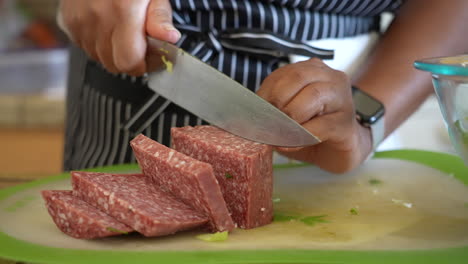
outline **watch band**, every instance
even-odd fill
[[[352,85],[353,100],[356,112],[356,117],[359,123],[364,126],[369,128],[371,132],[373,149],[374,151],[383,140],[385,135],[385,124],[384,115],[385,111],[384,106],[381,102],[358,88]]]
[[[356,117],[359,123],[364,126],[369,128],[371,133],[372,142],[373,150],[376,150],[380,143],[383,141],[385,133],[385,125],[384,116],[380,117],[374,124],[370,124],[363,122],[361,122],[361,118],[357,113]]]

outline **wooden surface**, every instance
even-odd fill
[[[64,142],[63,137],[63,128],[40,129],[0,128],[0,188],[4,188],[36,179],[60,173],[62,169],[62,164],[63,146]]]
[[[27,182],[36,179],[59,173],[61,172],[62,166],[63,144],[63,129],[59,128],[49,129],[29,129],[9,128],[11,129],[0,128],[0,189]],[[0,257],[0,264],[12,264],[23,263],[4,259]]]

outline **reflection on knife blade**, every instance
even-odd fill
[[[266,101],[219,71],[173,45],[156,39],[149,39],[149,50],[147,62],[153,71],[148,76],[148,86],[154,91],[176,104],[210,123],[238,136],[254,141],[276,146],[289,147],[297,147],[318,144],[320,140],[295,121]],[[170,68],[169,63],[173,67],[171,72],[164,70]]]

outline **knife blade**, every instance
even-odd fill
[[[288,147],[297,147],[318,144],[320,140],[298,123],[274,106],[224,74],[174,45],[157,39],[148,38],[148,45],[147,64],[151,72],[148,75],[148,86],[155,92],[211,124],[231,133],[249,140],[275,146]],[[166,67],[160,67],[165,63]]]

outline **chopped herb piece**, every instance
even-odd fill
[[[324,218],[328,215],[320,215],[318,216],[309,216],[299,219],[302,222],[307,225],[312,226],[313,226],[318,223],[329,223],[329,221],[325,219]]]
[[[233,176],[227,172],[226,171],[225,176],[227,179],[233,178]]]
[[[295,220],[300,218],[297,216],[288,215],[279,213],[275,213],[274,216],[274,221],[277,222],[283,222]]]
[[[378,179],[373,178],[369,180],[369,184],[374,185],[378,185],[382,183],[382,181]]]
[[[277,203],[280,202],[280,198],[273,198],[272,201],[273,203]]]
[[[163,48],[160,48],[159,50],[167,54],[169,54],[169,51]]]
[[[457,120],[454,124],[455,126],[455,130],[457,134],[457,136],[465,146],[468,146],[468,132],[464,126],[463,122],[461,120]]]
[[[412,208],[412,203],[406,202],[402,200],[392,198],[392,202],[396,204],[401,205],[407,208]]]
[[[350,210],[350,214],[354,215],[358,215],[358,210],[355,208],[351,208]]]
[[[162,59],[162,60],[166,67],[166,70],[170,73],[172,73],[173,69],[173,63],[171,61],[167,60],[165,56],[163,54]]]
[[[464,205],[467,209],[468,207],[468,203],[464,203]]]
[[[275,213],[274,216],[274,222],[285,222],[298,220],[307,225],[312,226],[313,226],[318,223],[329,223],[329,221],[323,218],[327,217],[327,215],[309,216],[304,217],[291,215],[287,214]]]
[[[227,240],[228,236],[228,231],[223,231],[225,232],[218,232],[211,234],[205,234],[197,235],[196,238],[207,242],[214,242],[223,241]]]
[[[129,233],[121,230],[119,230],[117,229],[112,227],[107,227],[106,229],[111,232],[123,234],[127,235]]]

